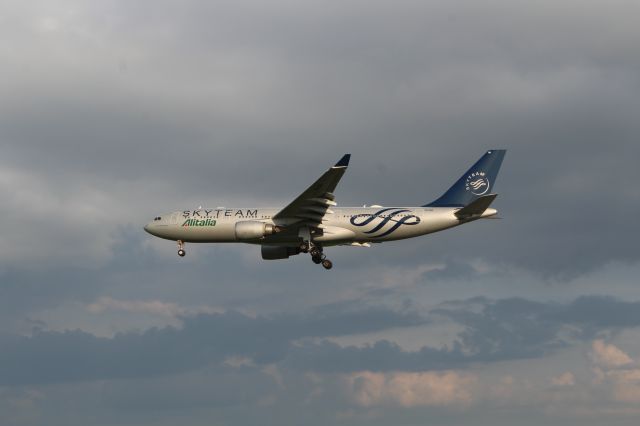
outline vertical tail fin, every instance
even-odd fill
[[[488,194],[492,191],[496,181],[499,170],[506,152],[506,150],[489,150],[438,199],[428,204],[423,207],[460,207],[465,206],[482,196]]]

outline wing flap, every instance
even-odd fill
[[[311,203],[327,207],[335,206],[338,204],[334,201],[329,199],[319,198],[311,198],[306,200],[310,203]]]
[[[298,213],[294,216],[297,218],[310,220],[310,221],[319,223],[321,222],[324,215],[320,214],[306,213]]]

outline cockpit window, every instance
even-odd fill
[[[161,217],[156,217],[155,216],[154,221],[160,221],[161,219]]]

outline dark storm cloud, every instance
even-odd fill
[[[122,333],[110,338],[100,338],[82,331],[51,332],[38,330],[30,337],[4,334],[0,339],[0,378],[5,385],[75,381],[118,378],[153,377],[195,370],[211,364],[219,363],[231,356],[247,357],[259,365],[276,363],[286,368],[324,372],[379,371],[421,371],[465,368],[473,364],[543,357],[580,340],[591,339],[601,332],[617,332],[640,325],[640,302],[623,302],[609,297],[581,297],[568,304],[534,302],[522,299],[508,299],[493,301],[479,298],[440,307],[431,311],[429,315],[443,316],[464,327],[451,344],[441,348],[425,346],[417,351],[406,351],[396,344],[383,340],[361,347],[341,346],[326,340],[315,342],[309,339],[348,335],[427,324],[429,320],[411,312],[400,312],[379,308],[356,308],[348,304],[331,305],[320,307],[307,314],[286,314],[252,317],[236,312],[220,314],[205,314],[184,318],[184,327],[153,328],[142,333]]]
[[[5,385],[114,378],[156,376],[197,369],[213,362],[219,362],[230,356],[247,356],[262,364],[277,362],[283,358],[292,342],[302,337],[322,337],[360,333],[424,324],[426,320],[414,313],[396,312],[380,308],[365,308],[355,309],[331,305],[319,308],[305,315],[282,314],[269,317],[259,316],[254,318],[232,311],[224,314],[202,315],[184,318],[184,326],[180,329],[172,327],[150,329],[142,333],[122,333],[110,338],[101,338],[79,330],[61,332],[37,331],[30,337],[7,334],[0,335],[0,382]]]
[[[0,338],[0,384],[71,382],[68,394],[51,399],[43,385],[20,401],[0,391],[0,405],[14,424],[88,424],[175,424],[177,419],[156,414],[159,406],[229,403],[229,411],[185,414],[184,423],[255,423],[273,417],[271,407],[260,407],[255,390],[243,405],[242,387],[267,388],[264,377],[232,375],[219,386],[233,388],[237,397],[226,399],[211,373],[189,392],[171,392],[147,399],[147,392],[176,385],[176,373],[195,374],[231,356],[251,357],[258,367],[274,362],[293,381],[301,382],[308,371],[413,370],[460,368],[503,360],[541,358],[577,341],[638,326],[638,303],[598,297],[582,297],[570,303],[546,303],[523,299],[473,299],[439,306],[425,315],[366,307],[368,303],[396,303],[405,296],[419,306],[446,285],[448,293],[483,294],[492,276],[509,271],[563,280],[640,259],[636,240],[640,224],[632,218],[640,203],[637,167],[640,150],[639,4],[626,1],[427,1],[373,2],[364,0],[328,1],[114,1],[103,2],[6,0],[0,7],[0,270],[0,329],[13,331],[27,326],[78,327],[86,331],[37,331],[30,337],[4,333]],[[350,168],[336,192],[339,205],[416,205],[435,199],[488,148],[509,150],[496,187],[501,220],[479,222],[451,231],[365,250],[334,248],[328,252],[336,265],[329,276],[302,259],[261,264],[257,248],[189,247],[189,256],[178,263],[171,242],[152,241],[140,227],[159,212],[205,205],[285,205],[346,151],[354,154]],[[88,332],[92,322],[109,320],[83,310],[101,297],[228,309],[226,314],[185,316],[183,328],[165,327],[102,338]],[[427,345],[415,352],[383,340],[359,347],[336,345],[329,337],[429,324],[433,316],[463,328],[446,348]],[[281,407],[280,423],[306,419],[318,423],[372,423],[371,417],[341,417],[345,401],[303,404],[297,390],[314,387],[305,381]],[[431,408],[416,420],[409,409],[379,423],[415,424],[434,414]],[[360,305],[330,305],[301,314],[309,306],[364,297]],[[141,402],[140,417],[121,417],[129,399]],[[32,421],[14,417],[18,404],[33,416],[44,403],[48,408]],[[93,401],[82,420],[75,416],[80,396]],[[546,287],[535,281],[526,294],[547,298]],[[521,294],[523,287],[508,288],[496,283],[496,293]],[[97,379],[120,378],[110,394]],[[633,290],[634,278],[622,277],[617,286]],[[573,279],[569,297],[584,293]],[[477,410],[459,424],[479,419]],[[484,422],[496,425],[494,409]],[[253,318],[232,310],[260,313]],[[115,408],[102,405],[105,394]]]
[[[105,5],[86,5],[77,12],[85,20],[77,23],[72,15],[49,22],[43,18],[54,11],[42,7],[43,22],[33,18],[39,33],[17,18],[6,40],[20,28],[25,47],[15,61],[4,64],[10,83],[1,86],[4,101],[0,107],[0,135],[3,161],[48,181],[53,194],[82,180],[107,194],[109,212],[134,200],[153,202],[145,208],[145,217],[187,201],[226,203],[237,200],[285,204],[291,199],[309,183],[345,151],[354,152],[353,166],[338,190],[340,204],[421,204],[435,198],[488,147],[509,149],[497,189],[501,194],[496,205],[507,220],[481,229],[466,229],[465,241],[493,241],[480,249],[460,243],[459,234],[439,239],[438,250],[423,242],[418,252],[439,260],[447,252],[516,265],[547,276],[571,277],[613,261],[638,261],[632,236],[640,231],[628,215],[640,202],[635,173],[640,130],[634,113],[639,107],[636,43],[639,37],[633,21],[593,6],[583,7],[580,20],[564,8],[532,7],[534,13],[508,2],[493,2],[480,9],[475,3],[419,2],[374,5],[357,1],[337,5],[281,2],[269,5],[192,1],[178,5],[170,2],[136,3],[115,1]],[[414,250],[400,248],[390,262],[417,262]],[[120,212],[118,219],[138,224],[140,217]],[[20,203],[5,205],[11,218]],[[618,5],[629,17],[636,6]],[[51,237],[63,240],[75,232],[71,230]],[[22,6],[16,10],[36,14],[30,7]],[[82,38],[88,24],[93,37]],[[35,221],[37,216],[28,213],[22,220]],[[71,55],[55,55],[60,48]]]
[[[416,371],[466,368],[471,365],[511,360],[541,358],[578,341],[592,339],[600,333],[618,332],[627,329],[640,326],[640,302],[625,302],[608,297],[585,296],[566,304],[537,302],[518,298],[493,301],[481,298],[460,302],[458,306],[442,307],[430,311],[430,315],[442,315],[465,327],[450,345],[440,348],[424,346],[419,351],[406,351],[395,343],[383,341],[361,347],[350,346],[344,347],[328,341],[295,345],[289,352],[284,364],[293,368],[327,372],[345,372],[361,370],[382,371]]]
[[[87,302],[93,300],[107,288],[114,286],[114,272],[129,274],[142,270],[158,269],[163,265],[153,251],[143,245],[143,236],[139,234],[130,225],[114,230],[114,240],[109,249],[114,253],[109,262],[98,267],[78,265],[42,265],[37,262],[29,266],[10,266],[0,271],[0,317],[5,325],[13,321],[21,321],[30,313],[53,307],[70,300]]]

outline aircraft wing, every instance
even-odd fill
[[[350,158],[350,154],[345,154],[335,165],[328,170],[300,195],[283,209],[273,216],[273,220],[285,221],[287,225],[303,225],[316,227],[320,225],[325,214],[332,213],[330,207],[336,205],[335,201],[335,197],[333,193],[337,185],[347,168]]]

